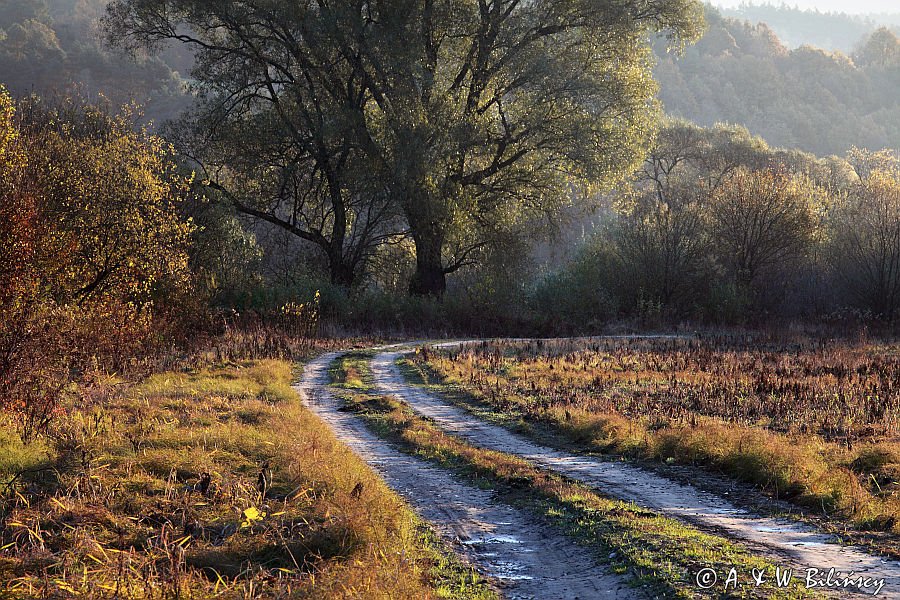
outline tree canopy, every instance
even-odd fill
[[[201,123],[216,122],[217,142],[233,149],[229,153],[262,158],[247,169],[258,182],[263,173],[274,176],[278,194],[287,198],[288,209],[265,189],[255,207],[238,198],[237,207],[290,228],[306,239],[321,233],[320,246],[342,247],[341,253],[354,254],[347,236],[369,221],[350,205],[359,200],[366,206],[385,198],[399,209],[416,247],[416,268],[410,291],[422,294],[442,294],[446,275],[464,265],[500,231],[506,236],[541,217],[556,215],[575,185],[608,185],[623,178],[638,161],[654,126],[655,102],[647,35],[662,30],[675,42],[698,37],[702,21],[698,3],[690,0],[606,2],[561,0],[533,3],[518,0],[282,3],[259,0],[228,2],[121,0],[111,3],[106,24],[113,38],[131,48],[153,48],[171,40],[187,43],[198,53],[194,77],[203,93]],[[326,227],[308,227],[292,208],[302,201],[282,174],[286,170],[302,181],[301,190],[322,192],[312,206],[324,206]],[[266,153],[250,147],[247,136],[255,130],[262,144],[277,143],[288,159],[265,167]],[[217,183],[233,195],[234,177],[224,172],[228,181]]]

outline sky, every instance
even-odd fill
[[[770,4],[779,5],[783,3],[789,6],[796,6],[802,9],[817,9],[822,12],[842,12],[850,14],[883,13],[893,13],[900,12],[900,2],[896,0],[784,0],[755,0],[753,4]],[[713,0],[712,4],[722,7],[732,8],[740,5],[744,0]]]

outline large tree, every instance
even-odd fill
[[[320,128],[322,124],[283,117],[321,102],[328,113],[311,112],[333,124],[333,149],[350,148],[402,212],[416,246],[416,269],[410,291],[421,294],[441,294],[446,287],[446,274],[469,262],[470,254],[512,223],[534,223],[536,215],[553,215],[572,195],[574,183],[610,184],[635,168],[652,130],[655,107],[648,35],[665,30],[676,41],[699,35],[701,6],[694,0],[544,0],[540,2],[517,0],[320,0],[316,2],[157,0],[118,0],[111,4],[107,24],[115,39],[135,48],[174,39],[196,46],[200,62],[193,76],[222,108],[225,120],[253,105],[252,112],[272,110],[297,140]],[[317,170],[335,156],[302,148]]]
[[[184,155],[189,156],[200,169],[210,197],[223,199],[240,213],[276,226],[319,248],[327,261],[331,283],[351,287],[358,279],[366,262],[380,245],[403,233],[404,228],[384,186],[366,167],[364,158],[343,131],[338,114],[341,107],[327,106],[327,100],[310,91],[304,98],[281,99],[273,106],[269,100],[246,98],[237,106],[219,96],[209,98],[170,132]],[[209,65],[210,70],[220,69],[221,76],[231,82],[227,67]]]

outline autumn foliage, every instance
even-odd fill
[[[183,289],[187,278],[187,244],[192,225],[179,217],[176,204],[187,192],[187,181],[176,173],[170,148],[160,139],[133,128],[130,115],[113,116],[100,109],[75,103],[51,107],[34,99],[15,105],[5,93],[0,93],[0,405],[20,414],[23,434],[26,438],[46,426],[64,393],[78,394],[79,385],[107,367],[120,364],[149,343],[155,306],[166,303],[174,290]]]

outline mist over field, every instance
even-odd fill
[[[837,50],[852,56],[864,38],[880,27],[890,27],[895,33],[900,27],[900,10],[895,6],[887,6],[883,12],[851,12],[844,10],[831,12],[814,9],[805,9],[790,5],[786,5],[737,3],[733,5],[719,7],[723,15],[755,23],[764,23],[775,32],[781,42],[790,49],[795,49],[805,44],[829,51]]]
[[[855,15],[889,14],[896,11],[896,4],[891,0],[861,0],[850,2],[843,0],[794,0],[786,2],[748,2],[744,0],[716,0],[711,4],[720,8],[736,8],[755,5],[797,8],[806,11],[813,11],[823,13],[841,13]]]

